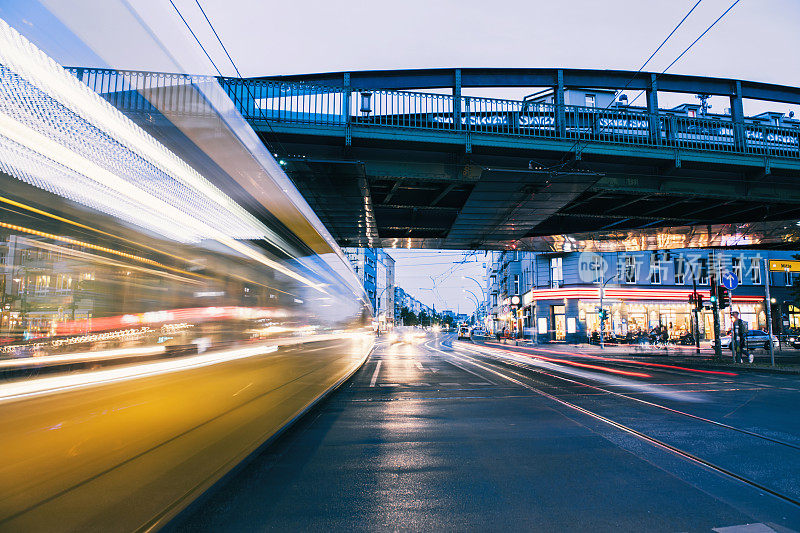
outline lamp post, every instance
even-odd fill
[[[606,284],[608,283],[617,277],[617,274],[606,280],[604,280],[604,271],[601,277],[601,286],[599,292],[600,309],[599,309],[598,313],[600,317],[600,348],[604,350],[604,342],[605,320],[605,311],[603,307],[604,291]]]
[[[463,289],[464,292],[467,293],[473,297],[472,301],[475,303],[476,307],[475,316],[476,314],[476,321],[481,319],[480,318],[479,314],[480,304],[480,300],[476,294],[468,289]]]

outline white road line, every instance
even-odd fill
[[[420,361],[415,361],[415,365],[420,371],[424,371],[425,370]]]
[[[491,382],[488,384],[499,386],[499,384],[488,379],[484,376],[479,374],[453,362],[449,357],[447,362],[453,366],[457,367],[461,370],[476,376],[482,379]],[[445,355],[451,355],[452,353],[445,352],[431,346],[431,343],[427,343],[425,346],[430,349],[441,353]]]
[[[460,386],[460,384],[459,383],[451,382],[441,382],[443,383],[439,383],[439,385],[444,386]]]
[[[375,387],[378,377],[379,373],[382,363],[382,359],[378,361],[376,367],[370,382],[370,387]]]

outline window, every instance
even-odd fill
[[[742,263],[741,258],[737,258],[733,257],[732,260],[732,268],[733,272],[737,277],[738,283],[742,283],[743,276],[742,267]]]
[[[751,277],[752,282],[755,286],[761,284],[761,275],[760,258],[752,258],[750,261]]]
[[[650,284],[661,284],[661,262],[657,254],[652,254],[650,257]]]
[[[792,272],[786,269],[785,274],[785,283],[787,286],[791,286],[793,282]]]
[[[709,275],[708,262],[707,258],[698,258],[697,265],[698,270],[697,279],[697,284],[709,284]]]
[[[519,290],[520,286],[519,281],[519,275],[514,274],[516,275],[513,276],[514,290],[513,295],[518,295],[520,294]]]
[[[562,257],[550,258],[551,280],[551,287],[556,288],[563,286],[563,280]]]
[[[636,258],[633,256],[625,256],[625,262],[624,279],[625,283],[636,283]]]
[[[591,94],[585,94],[585,106],[588,107],[594,108],[595,106],[595,95]]]
[[[498,302],[497,294],[498,293],[492,293],[492,306],[497,306],[497,300]]]
[[[685,282],[685,259],[683,256],[679,256],[674,259],[674,283],[677,285],[683,285]]]
[[[694,109],[689,109],[687,113],[689,117],[694,118],[696,117],[696,110]]]

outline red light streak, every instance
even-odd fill
[[[568,355],[576,357],[587,358],[598,360],[627,363],[637,365],[653,367],[673,369],[697,373],[733,376],[739,375],[731,372],[688,368],[679,366],[648,362],[598,356],[551,350],[540,348],[534,350],[561,355]]]
[[[607,372],[626,376],[647,378],[652,377],[650,374],[616,369],[561,359],[551,358],[537,354],[534,354],[512,350],[503,350],[503,351],[546,361],[574,366]]]

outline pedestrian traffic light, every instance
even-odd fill
[[[717,303],[717,286],[714,284],[712,284],[710,290],[710,302],[712,305]]]
[[[718,286],[716,291],[720,309],[723,309],[729,306],[729,290],[723,285]]]
[[[696,307],[698,310],[702,309],[703,305],[703,295],[701,294],[697,294]]]

